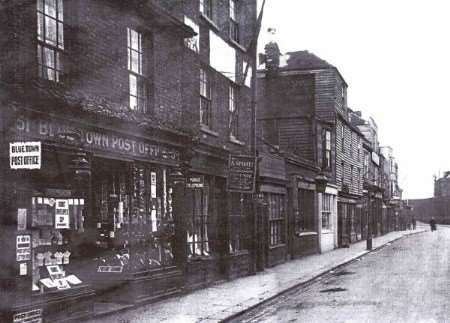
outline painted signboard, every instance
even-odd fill
[[[61,134],[72,133],[80,133],[81,143],[86,150],[91,151],[103,151],[117,153],[146,160],[172,162],[176,162],[180,160],[180,152],[176,149],[166,145],[152,142],[134,137],[90,126],[77,124],[66,120],[54,119],[46,117],[35,117],[19,116],[16,120],[14,130],[15,134],[20,137],[27,138],[36,138],[58,142],[62,141],[67,144],[76,144],[63,138]]]
[[[254,193],[255,189],[256,163],[256,159],[252,156],[234,155],[230,155],[229,162],[229,172],[227,180],[227,190],[229,191],[245,193]]]

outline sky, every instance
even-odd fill
[[[337,67],[348,84],[348,106],[354,110],[361,110],[364,117],[373,117],[377,124],[380,145],[392,147],[399,166],[399,184],[404,191],[403,198],[425,198],[433,196],[433,176],[450,169],[450,112],[449,108],[450,80],[450,43],[449,39],[450,23],[450,1],[441,0],[338,0],[266,0],[264,15],[259,42],[259,52],[263,52],[264,45],[271,39],[277,42],[282,53],[299,50],[308,50]],[[277,29],[274,36],[266,32],[269,27]]]

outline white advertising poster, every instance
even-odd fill
[[[55,212],[55,228],[58,229],[68,229],[70,228],[69,221],[69,201],[65,199],[56,199]]]
[[[41,169],[41,142],[11,142],[9,145],[10,169]]]

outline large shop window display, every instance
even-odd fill
[[[82,278],[79,253],[78,242],[83,240],[85,235],[86,202],[85,198],[74,183],[70,167],[73,155],[69,153],[56,152],[46,149],[43,153],[42,169],[24,173],[16,172],[14,188],[17,211],[16,258],[20,269],[19,275],[31,281],[30,288],[33,294],[43,294],[80,287],[85,285]]]
[[[95,259],[97,273],[134,273],[171,266],[173,262],[173,242],[174,230],[172,208],[172,189],[168,182],[168,169],[162,166],[153,166],[148,164],[117,162],[109,162],[97,160],[94,164],[93,185],[93,214],[96,221],[97,234],[96,243],[97,247],[100,251]]]

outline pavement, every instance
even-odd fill
[[[89,323],[102,322],[135,323],[141,322],[200,323],[225,322],[234,318],[241,314],[275,298],[295,288],[312,282],[317,278],[353,261],[404,237],[429,230],[428,226],[419,224],[415,230],[391,232],[383,236],[373,238],[373,251],[366,250],[366,240],[352,244],[347,248],[336,249],[326,253],[309,256],[287,262],[265,270],[257,274],[218,284],[206,288],[151,304],[131,308],[105,315],[105,304],[95,304],[101,316],[89,321]]]

